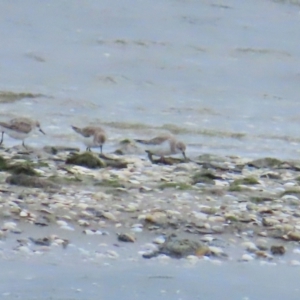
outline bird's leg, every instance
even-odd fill
[[[152,164],[153,162],[154,164],[153,158],[153,154],[148,150],[144,151],[148,154],[148,158]]]
[[[100,152],[102,155],[102,145],[100,145]]]
[[[3,140],[4,132],[2,132],[1,141],[0,142],[0,146],[3,142]]]
[[[165,164],[166,162],[164,155],[163,157],[162,155],[160,159],[161,163]]]
[[[28,149],[25,144],[23,139],[22,145],[27,151]]]
[[[89,147],[87,147],[86,150],[87,151],[91,152],[91,148]]]

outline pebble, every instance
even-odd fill
[[[17,225],[16,223],[12,222],[6,222],[3,224],[2,231],[3,229],[6,230],[12,230],[16,229]]]
[[[241,258],[242,261],[250,261],[254,260],[254,257],[251,255],[247,254],[243,254]]]
[[[298,211],[299,197],[297,193],[300,189],[296,179],[300,174],[296,168],[290,168],[288,164],[280,164],[280,169],[268,165],[271,159],[262,159],[255,163],[256,167],[250,167],[251,160],[237,157],[211,157],[208,162],[203,155],[204,162],[218,178],[209,184],[202,182],[196,187],[192,184],[194,175],[202,167],[192,162],[167,166],[152,164],[147,160],[134,156],[123,155],[122,159],[128,163],[127,168],[119,169],[112,167],[100,169],[90,169],[85,167],[68,165],[67,169],[58,169],[58,165],[52,156],[48,159],[50,167],[34,167],[37,172],[41,172],[45,178],[52,176],[67,177],[71,181],[61,189],[51,192],[24,187],[16,189],[11,185],[7,187],[8,183],[1,187],[0,196],[0,208],[3,221],[0,233],[1,242],[6,245],[5,237],[18,239],[17,234],[22,233],[17,224],[23,229],[23,224],[35,224],[36,231],[43,226],[49,232],[54,232],[58,228],[89,235],[110,234],[114,237],[117,231],[124,232],[118,238],[126,236],[126,240],[137,243],[144,239],[152,241],[150,248],[156,249],[166,244],[166,237],[171,233],[177,233],[182,240],[193,237],[198,241],[202,241],[212,254],[223,257],[232,244],[249,252],[242,256],[242,261],[279,259],[275,255],[282,255],[288,249],[286,245],[289,241],[300,242],[300,215]],[[244,191],[231,190],[231,183],[239,179],[243,180],[241,186]],[[70,245],[68,240],[56,237],[52,239],[52,245]],[[104,180],[114,181],[122,187],[93,185]],[[67,154],[62,151],[55,157],[64,161]],[[4,153],[8,160],[15,155],[17,151]],[[41,255],[51,247],[32,252],[28,252]],[[84,180],[72,184],[75,175]],[[259,179],[259,185],[253,183],[250,177]],[[90,246],[94,238],[84,237]],[[72,239],[72,233],[64,232],[65,237]],[[298,255],[297,247],[289,254]],[[32,244],[23,243],[17,250]],[[121,159],[118,155],[108,156],[114,159]],[[24,235],[31,231],[25,226]],[[222,166],[226,169],[214,168],[214,165]],[[196,258],[192,255],[187,259],[192,261]],[[240,255],[233,252],[228,257]],[[264,237],[260,244],[258,236]],[[3,172],[3,178],[10,175]],[[136,241],[133,231],[139,237]],[[103,232],[96,228],[106,228]],[[88,255],[96,255],[91,250]],[[227,168],[238,172],[226,171]],[[118,257],[118,252],[111,257]],[[276,241],[281,244],[272,245]],[[167,188],[161,189],[162,184]],[[107,256],[109,252],[101,255]],[[27,163],[28,159],[22,159]],[[40,238],[37,233],[36,239]]]
[[[115,251],[111,250],[107,250],[105,253],[107,256],[108,257],[112,259],[116,259],[119,258],[119,254]]]
[[[246,250],[250,252],[254,252],[258,250],[257,246],[252,242],[249,241],[247,242],[242,243],[242,245]]]
[[[162,236],[158,237],[156,237],[153,241],[153,243],[158,244],[163,244],[165,242],[165,238]]]
[[[291,260],[290,264],[293,266],[300,266],[300,261],[296,260]]]
[[[224,256],[225,254],[222,248],[213,246],[209,246],[209,249],[213,255],[218,256]]]

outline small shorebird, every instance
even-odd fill
[[[145,140],[135,139],[135,141],[145,146],[147,152],[154,155],[163,157],[169,155],[181,153],[186,160],[185,150],[186,152],[186,146],[183,142],[176,140],[175,136],[167,135],[162,135],[164,136],[159,136],[151,139],[149,140]]]
[[[0,123],[0,129],[2,132],[2,137],[0,145],[3,141],[3,134],[5,133],[11,137],[15,139],[19,139],[22,140],[22,145],[26,148],[24,141],[36,128],[41,132],[44,134],[46,133],[41,129],[40,124],[39,122],[28,118],[20,117],[22,118],[16,118],[12,119],[9,123],[1,122]]]
[[[105,132],[101,127],[93,126],[89,126],[82,128],[77,127],[72,125],[72,129],[81,136],[82,140],[86,147],[86,151],[91,151],[91,148],[100,147],[100,151],[102,154],[102,149],[103,145],[106,141],[107,138]]]

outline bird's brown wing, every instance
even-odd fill
[[[149,140],[136,140],[134,141],[138,142],[142,144],[149,145],[159,145],[169,139],[169,136],[159,136],[154,138],[153,138]]]
[[[2,126],[4,128],[12,130],[23,133],[28,133],[30,132],[32,128],[31,125],[25,122],[16,122],[8,124],[3,122],[0,122],[0,126]]]

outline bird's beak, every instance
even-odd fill
[[[39,127],[39,131],[45,135],[45,132],[40,128]]]

